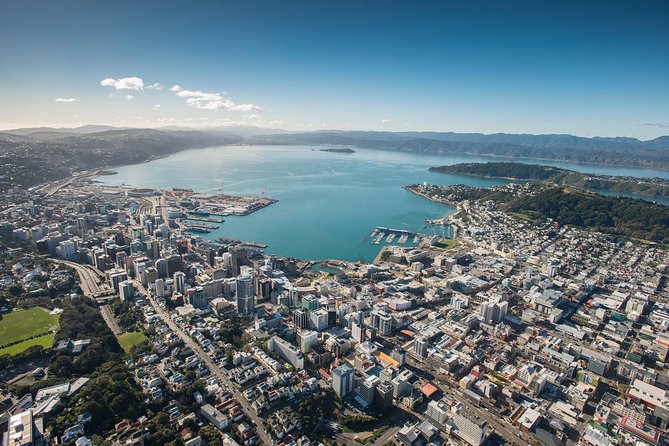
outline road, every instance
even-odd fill
[[[111,330],[115,336],[119,335],[123,333],[123,331],[118,324],[109,306],[110,305],[101,305],[100,310],[101,314],[106,323]]]
[[[456,384],[451,382],[452,386],[445,386],[439,380],[435,379],[430,381],[445,394],[449,395],[455,400],[463,403],[466,409],[473,414],[490,425],[494,432],[503,437],[506,442],[517,446],[526,446],[530,443],[529,439],[524,438],[519,434],[521,431],[506,421],[493,414],[487,409],[475,405],[466,397],[462,395],[461,391]],[[408,357],[408,363],[412,366],[419,369],[425,369],[425,364],[418,363],[412,358]]]
[[[100,272],[87,265],[82,265],[77,263],[59,259],[53,259],[54,262],[64,264],[75,269],[79,277],[80,286],[85,296],[93,299],[102,292],[99,283],[101,274],[104,278],[104,275]],[[114,335],[118,335],[124,333],[118,324],[113,315],[108,305],[101,305],[100,310],[101,316]]]
[[[274,443],[264,427],[262,419],[257,416],[256,412],[247,401],[246,399],[228,377],[205,351],[186,333],[171,319],[169,313],[161,307],[140,282],[134,281],[136,287],[140,293],[146,296],[153,306],[156,312],[167,326],[182,339],[185,345],[191,348],[196,355],[203,361],[210,371],[233,396],[247,416],[255,425],[256,431],[262,442],[268,446]]]

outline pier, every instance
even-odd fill
[[[221,218],[204,217],[188,216],[186,218],[187,220],[204,222],[217,223],[223,223],[225,220]]]
[[[361,243],[365,243],[369,239],[371,239],[371,243],[375,245],[379,245],[383,243],[385,238],[385,244],[392,244],[397,239],[397,244],[403,245],[407,243],[411,240],[417,245],[424,236],[424,234],[403,229],[398,229],[383,227],[376,227],[369,235],[365,237]]]

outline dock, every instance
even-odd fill
[[[411,230],[389,228],[378,226],[368,236],[363,239],[363,244],[367,239],[371,239],[371,243],[375,245],[379,245],[385,242],[385,244],[391,244],[396,241],[397,244],[405,244],[412,240],[414,244],[418,244],[424,236],[424,235],[417,232],[409,231]]]
[[[186,219],[187,220],[204,222],[217,223],[223,223],[225,220],[221,218],[203,217],[187,216]]]

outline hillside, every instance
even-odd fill
[[[606,190],[658,197],[669,197],[669,181],[659,178],[646,178],[642,179],[634,177],[586,174],[567,169],[550,166],[508,162],[491,162],[489,163],[464,163],[447,166],[431,167],[430,171],[472,176],[504,178],[513,180],[530,181],[538,181],[593,190]]]
[[[596,193],[564,186],[558,186],[541,183],[529,183],[524,185],[513,184],[486,188],[480,188],[461,185],[443,186],[429,185],[425,186],[417,185],[407,186],[408,190],[418,193],[433,200],[451,203],[457,203],[465,201],[492,202],[500,209],[529,220],[543,220],[550,218],[561,224],[593,229],[613,236],[619,239],[637,239],[660,243],[664,245],[669,245],[669,207],[643,200],[621,197],[604,196]]]
[[[188,149],[238,143],[243,140],[239,137],[223,133],[210,133],[195,131],[162,131],[147,129],[109,130],[100,132],[77,135],[66,132],[54,139],[51,131],[48,138],[37,139],[46,130],[37,130],[38,137],[27,134],[23,136],[5,133],[0,134],[0,163],[3,173],[0,177],[0,192],[15,186],[29,187],[49,181],[65,178],[74,172],[117,165],[135,164]]]
[[[589,138],[566,135],[482,134],[474,133],[469,134],[446,132],[376,132],[354,131],[323,131],[321,132],[270,134],[247,138],[247,142],[261,144],[305,144],[342,145],[366,148],[434,154],[470,154],[496,157],[557,160],[562,161],[622,166],[651,167],[669,169],[669,137],[662,137],[649,141],[643,141],[633,138]]]

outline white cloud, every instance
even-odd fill
[[[126,89],[133,90],[143,90],[144,86],[144,83],[142,79],[138,77],[129,77],[125,78],[121,78],[117,79],[109,78],[103,79],[100,83],[100,85],[113,87],[118,90]]]
[[[195,108],[203,110],[221,110],[249,112],[262,112],[262,108],[253,104],[238,104],[228,98],[224,97],[222,93],[209,93],[196,90],[184,90],[180,85],[175,85],[169,89],[179,97],[185,98],[188,105]]]
[[[391,120],[389,119],[382,119],[381,122],[383,124],[387,124],[391,122]]]
[[[62,103],[69,103],[78,102],[79,100],[75,98],[57,98],[56,97],[55,102]]]
[[[161,106],[160,104],[157,104],[153,106],[153,110],[156,111],[158,111],[159,110]]]
[[[126,99],[129,100],[133,100],[136,98],[132,95],[126,95]]]
[[[157,90],[161,90],[163,89],[163,85],[160,83],[155,83],[146,87],[148,88],[146,89]]]

